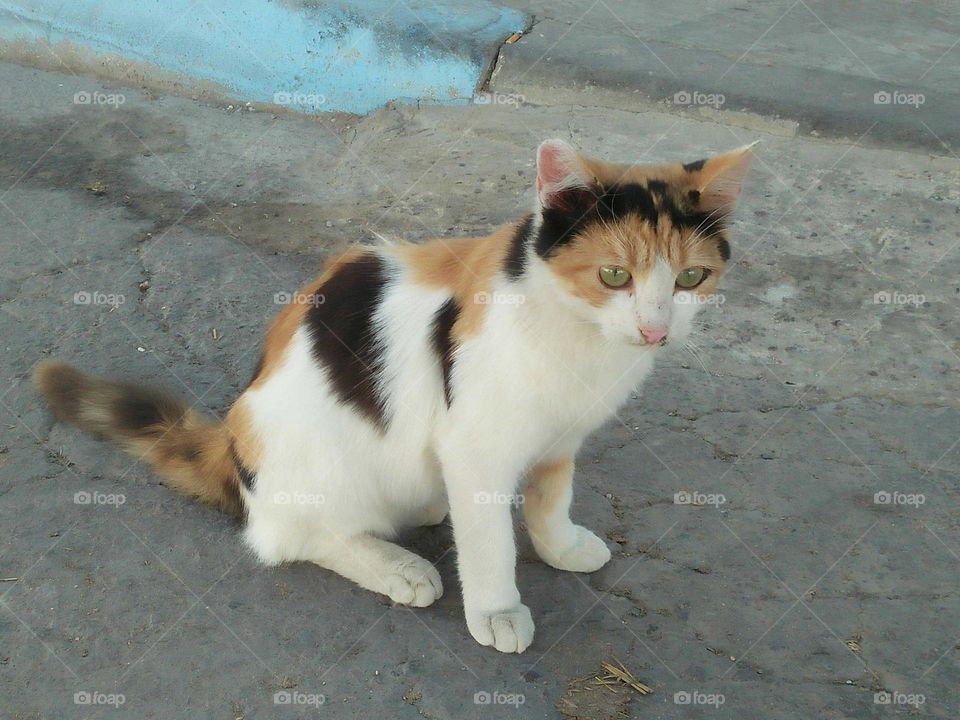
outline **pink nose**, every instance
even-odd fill
[[[640,328],[640,332],[648,344],[655,344],[660,342],[666,338],[667,334],[667,327],[651,326],[644,326]]]

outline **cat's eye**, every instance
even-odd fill
[[[602,282],[609,287],[614,288],[623,287],[631,278],[631,273],[621,266],[602,266],[599,271],[599,275]]]
[[[691,267],[680,271],[676,277],[676,285],[685,289],[691,289],[699,285],[705,278],[707,273],[704,267]]]

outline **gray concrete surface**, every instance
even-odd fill
[[[960,15],[953,3],[929,1],[905,3],[894,0],[722,0],[707,3],[690,0],[656,3],[627,0],[503,0],[507,4],[534,15],[534,26],[524,39],[503,49],[492,87],[525,95],[528,101],[555,104],[559,96],[593,106],[604,105],[635,110],[658,105],[660,110],[692,115],[709,114],[713,108],[778,117],[795,124],[803,133],[855,139],[861,136],[866,144],[919,148],[945,155],[960,149]],[[875,93],[889,93],[889,103],[875,102]]]
[[[957,158],[765,132],[663,112],[588,107],[590,102],[387,108],[367,116],[280,117],[100,85],[87,78],[0,64],[0,411],[4,430],[0,446],[0,706],[4,718],[551,718],[578,715],[593,718],[809,718],[958,717],[960,527],[958,523],[960,164]],[[611,541],[613,562],[591,577],[553,571],[522,547],[518,583],[538,622],[535,644],[522,656],[505,656],[474,644],[462,620],[449,527],[411,533],[406,543],[437,562],[448,591],[437,605],[419,612],[396,607],[314,566],[260,569],[242,549],[228,520],[169,491],[142,465],[49,419],[26,378],[43,356],[67,358],[87,369],[167,385],[217,414],[226,408],[250,375],[276,293],[292,290],[314,274],[324,257],[359,240],[479,233],[514,218],[532,201],[534,147],[559,135],[602,157],[643,161],[693,159],[761,137],[763,144],[735,226],[734,265],[722,283],[723,305],[706,308],[698,352],[667,356],[639,396],[587,444],[580,459],[574,516]],[[616,657],[654,692],[630,698],[578,681]],[[274,693],[284,690],[326,698],[323,706],[274,704]],[[124,95],[120,105],[74,105],[79,91]],[[124,695],[120,707],[74,703],[77,692]],[[683,491],[725,496],[719,507],[675,504]],[[523,706],[476,704],[476,693],[520,694]],[[677,704],[683,692],[723,696],[723,706]],[[916,504],[877,503],[884,491]],[[874,701],[882,691],[901,693],[891,705]]]

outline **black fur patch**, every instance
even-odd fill
[[[527,215],[518,227],[512,238],[508,253],[505,260],[504,267],[505,272],[509,278],[515,280],[521,277],[525,270],[527,246],[533,223],[533,215]]]
[[[666,185],[659,181],[651,181],[646,188],[634,183],[613,186],[605,190],[598,200],[597,209],[601,220],[611,222],[631,214],[639,215],[643,219],[656,226],[658,217],[657,203],[663,203],[667,195]]]
[[[248,491],[252,492],[255,484],[255,474],[246,467],[237,454],[233,443],[231,441],[230,448],[230,452],[231,458],[239,476],[241,482]]]
[[[651,180],[644,186],[634,183],[612,186],[594,193],[586,190],[564,192],[564,204],[543,210],[543,222],[535,242],[535,250],[542,258],[549,258],[591,224],[600,222],[611,223],[632,214],[640,217],[656,227],[662,215],[667,215],[674,228],[695,229],[708,236],[720,230],[722,221],[720,215],[710,219],[709,214],[696,209],[700,194],[675,197],[666,183],[659,180]]]
[[[183,460],[187,462],[195,462],[202,456],[202,447],[188,437],[176,446],[176,454]]]
[[[700,195],[696,190],[690,191],[686,198],[686,202],[681,198],[678,203],[671,194],[668,185],[660,180],[650,180],[647,186],[656,197],[659,211],[669,216],[672,226],[676,228],[699,229],[704,230],[709,215],[696,209]]]
[[[647,182],[647,189],[652,193],[656,195],[660,198],[666,198],[668,195],[668,187],[665,181],[653,179]]]
[[[683,164],[683,169],[688,172],[693,172],[701,170],[704,166],[706,161],[704,158],[699,160]]]
[[[388,279],[383,260],[371,252],[344,265],[317,290],[324,298],[324,302],[311,307],[306,317],[306,325],[311,335],[313,354],[316,360],[327,368],[333,388],[341,400],[353,405],[380,428],[386,425],[384,398],[379,396],[376,380],[383,368],[383,349],[374,326],[374,315],[381,302]]]
[[[183,417],[184,409],[179,403],[151,389],[125,384],[121,384],[119,396],[112,405],[112,418],[118,430],[122,432],[141,432],[148,428],[175,423]]]
[[[586,189],[574,189],[564,192],[554,200],[555,204],[543,210],[541,227],[535,241],[535,250],[540,257],[549,258],[561,247],[573,240],[577,233],[592,220],[596,219],[595,212],[597,197],[595,193]]]
[[[711,217],[709,213],[702,212],[688,207],[681,207],[671,202],[666,207],[673,227],[690,229],[705,237],[714,234],[719,228],[723,218],[718,215]]]
[[[730,259],[731,253],[729,242],[723,237],[718,237],[717,242],[718,250],[720,254],[724,261],[728,261]]]
[[[432,332],[432,344],[440,362],[442,374],[445,398],[448,408],[452,402],[452,395],[451,374],[452,376],[454,346],[452,334],[452,330],[461,310],[457,301],[451,296],[437,311],[433,321]]]

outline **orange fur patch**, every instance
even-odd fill
[[[621,184],[635,183],[645,185],[651,180],[660,180],[673,187],[703,190],[711,180],[726,171],[743,157],[742,151],[734,151],[705,159],[701,168],[688,170],[681,164],[661,164],[655,165],[611,163],[581,155],[579,159],[585,171],[598,184],[605,187]]]
[[[251,471],[256,472],[259,468],[263,450],[262,441],[260,437],[255,431],[245,395],[241,395],[233,405],[227,415],[225,422],[227,430],[233,444],[234,452],[243,465]]]
[[[574,468],[574,457],[566,457],[558,460],[542,463],[535,466],[527,473],[528,483],[524,495],[524,511],[532,530],[538,532],[541,519],[549,516],[566,495],[570,486]]]
[[[428,287],[449,289],[459,305],[460,313],[453,327],[453,336],[458,343],[480,331],[489,305],[483,301],[482,294],[489,291],[492,278],[503,266],[518,224],[512,224],[501,228],[490,236],[478,238],[460,238],[432,240],[421,245],[407,244],[392,249],[413,272],[415,281]]]

